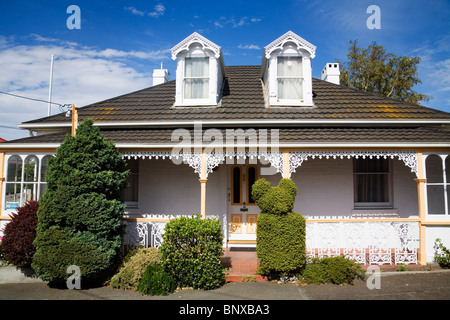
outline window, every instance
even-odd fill
[[[354,200],[355,206],[362,207],[387,207],[391,206],[390,185],[390,180],[389,159],[360,159],[353,159],[354,183]]]
[[[426,174],[427,182],[426,180],[427,203],[428,214],[433,215],[449,215],[450,209],[450,175],[449,171],[450,165],[450,156],[446,155],[434,155],[428,155],[425,161],[426,169]]]
[[[28,200],[38,200],[40,196],[45,192],[46,186],[46,180],[45,176],[48,170],[48,160],[53,156],[49,155],[10,155],[6,162],[6,175],[4,201],[3,207],[7,210],[16,210],[18,206],[23,206]]]
[[[257,178],[257,170],[256,166],[252,165],[249,165],[247,169],[247,176],[246,174],[247,180],[247,199],[248,199],[247,203],[250,204],[255,204],[255,202],[252,196],[252,187],[255,182],[256,182]]]
[[[185,58],[185,66],[184,89],[184,99],[205,99],[209,98],[209,57],[203,58]]]
[[[138,206],[139,184],[139,159],[128,159],[127,162],[127,169],[131,171],[127,177],[127,181],[128,185],[124,192],[122,196],[122,201],[124,201],[129,207]]]
[[[249,165],[243,168],[239,165],[234,165],[231,170],[231,187],[232,185],[231,194],[231,205],[255,205],[255,202],[252,197],[251,193],[253,184],[255,183],[258,178],[257,167],[254,165]],[[243,174],[245,171],[245,179]]]
[[[237,165],[232,167],[232,171],[231,176],[232,180],[231,185],[232,185],[231,198],[231,204],[235,205],[239,205],[242,204],[241,196],[242,194],[242,187],[241,189],[242,183],[242,167]]]
[[[301,57],[277,57],[277,77],[278,95],[278,99],[282,100],[289,99],[302,99],[303,95],[302,78],[302,62]]]

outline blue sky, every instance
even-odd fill
[[[370,1],[366,0],[318,1],[301,0],[291,1],[233,1],[179,1],[157,0],[135,1],[39,1],[17,0],[0,2],[0,90],[47,101],[51,54],[55,56],[54,65],[52,101],[82,106],[98,101],[151,86],[153,69],[160,67],[161,62],[170,71],[172,80],[175,74],[175,64],[170,55],[171,48],[195,31],[222,47],[226,65],[257,65],[261,63],[263,47],[290,30],[317,46],[316,57],[312,60],[313,76],[319,78],[324,65],[337,59],[345,60],[349,40],[357,39],[364,47],[375,41],[394,54],[420,57],[419,76],[424,84],[416,86],[414,90],[434,97],[431,101],[422,105],[450,112],[450,2],[446,0],[410,0]],[[13,128],[21,122],[47,116],[48,108],[46,103],[30,101],[0,94],[0,136],[8,140],[25,136],[29,133]],[[366,12],[369,5],[378,5],[381,13],[381,29],[369,29],[365,23],[371,15]],[[70,4],[80,7],[81,29],[68,29],[66,22],[72,14],[66,12]],[[52,114],[60,112],[58,106],[52,106]]]

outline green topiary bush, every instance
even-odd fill
[[[119,270],[111,279],[110,284],[113,288],[117,288],[128,289],[136,288],[144,273],[149,265],[161,264],[161,258],[160,253],[158,249],[153,247],[147,248],[141,248],[132,251],[132,255],[128,258],[128,254],[123,265]]]
[[[51,282],[64,282],[72,275],[66,271],[69,266],[75,265],[80,268],[82,282],[103,281],[119,260],[125,230],[121,220],[126,206],[119,200],[123,190],[127,186],[126,177],[128,173],[125,169],[126,164],[112,142],[106,140],[91,120],[86,120],[78,127],[75,137],[68,136],[57,150],[57,154],[49,162],[46,178],[47,187],[40,200],[36,238],[34,242],[36,249],[32,265],[40,279]]]
[[[307,264],[302,273],[301,276],[302,281],[308,284],[323,284],[328,283],[341,285],[346,284],[353,284],[354,279],[359,278],[364,280],[365,273],[359,264],[342,256],[337,257],[327,257],[320,259],[312,259],[312,262]]]
[[[299,272],[306,262],[305,245],[305,235],[306,221],[303,216],[292,211],[294,204],[297,191],[295,184],[291,179],[282,179],[277,187],[271,187],[269,182],[264,179],[260,179],[253,184],[252,195],[256,203],[261,208],[261,213],[257,221],[257,256],[259,260],[258,274],[274,276],[293,274]]]
[[[2,249],[4,258],[3,259],[8,261],[18,267],[30,267],[31,265],[33,256],[36,250],[35,246],[33,245],[36,235],[36,228],[38,220],[37,216],[37,212],[39,208],[39,203],[36,201],[29,201],[23,206],[18,208],[17,213],[13,213],[11,216],[11,220],[6,226],[4,230],[4,236],[2,240]]]
[[[159,264],[149,265],[146,269],[137,287],[138,291],[146,295],[167,295],[173,293],[177,287],[175,281],[172,276],[165,271],[163,266]]]
[[[299,272],[306,262],[305,245],[305,219],[299,214],[294,212],[290,212],[282,215],[277,215],[265,213],[261,213],[257,222],[257,256],[259,260],[258,274],[265,275],[286,275]]]
[[[174,279],[178,287],[192,287],[196,289],[212,289],[217,288],[224,284],[225,280],[225,270],[222,265],[220,257],[223,255],[222,244],[223,240],[220,221],[216,219],[201,219],[200,214],[189,218],[183,217],[172,220],[166,224],[163,239],[163,243],[160,248],[164,268]]]

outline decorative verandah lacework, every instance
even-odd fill
[[[386,159],[389,158],[394,159],[395,157],[404,162],[405,165],[410,168],[413,173],[418,177],[418,161],[417,152],[411,151],[289,151],[289,176],[296,171],[296,168],[302,165],[302,163],[310,158],[315,159],[315,158],[324,159],[336,159],[367,158],[371,159],[375,158],[379,159],[382,158]]]
[[[283,154],[280,152],[270,152],[248,151],[236,151],[231,152],[206,152],[206,176],[227,159],[263,159],[271,164],[279,172],[283,173]],[[145,159],[166,159],[175,160],[178,164],[184,162],[194,169],[194,172],[199,174],[201,178],[201,160],[202,156],[201,152],[183,152],[175,153],[167,151],[137,151],[135,152],[123,152],[121,157],[128,159],[136,159],[140,158]]]
[[[402,161],[418,177],[418,161],[417,152],[411,151],[289,151],[289,177],[295,172],[297,167],[301,166],[304,161],[317,158],[322,159],[330,159],[373,158],[397,158]],[[279,151],[274,152],[266,151],[239,151],[237,152],[210,152],[206,153],[206,176],[214,170],[219,164],[224,162],[226,158],[231,159],[235,158],[238,159],[263,159],[269,162],[283,177],[284,165],[283,153]],[[197,173],[201,176],[201,152],[186,152],[174,153],[167,151],[138,151],[134,152],[122,152],[123,157],[128,159],[147,158],[152,159],[167,158],[173,160],[181,160],[189,165]]]

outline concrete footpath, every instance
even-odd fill
[[[137,292],[129,290],[113,289],[109,287],[103,287],[75,290],[51,288],[45,283],[35,278],[29,277],[7,281],[0,279],[0,300],[159,300],[177,301],[184,300],[195,300],[199,301],[216,300],[316,300],[450,300],[450,270],[432,271],[381,272],[378,278],[373,277],[368,280],[356,280],[353,285],[342,286],[329,284],[325,285],[316,285],[300,286],[296,284],[281,284],[273,282],[231,282],[218,289],[207,291],[203,290],[183,289],[167,296],[144,296]]]

